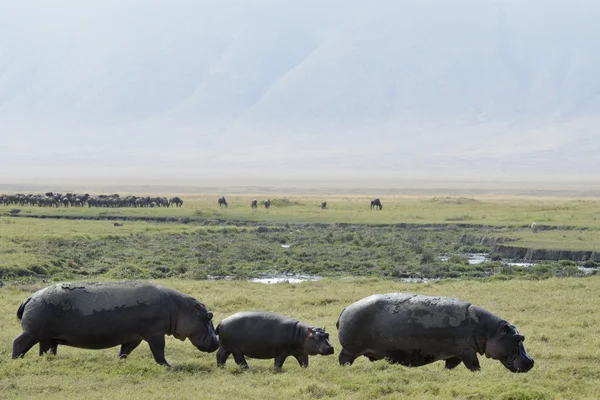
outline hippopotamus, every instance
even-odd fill
[[[55,354],[58,344],[88,349],[102,349],[120,345],[119,358],[125,358],[144,340],[148,343],[155,360],[159,365],[170,366],[164,357],[165,335],[171,335],[183,341],[187,339],[202,352],[214,352],[219,346],[212,320],[213,314],[207,310],[206,306],[194,298],[170,288],[146,282],[106,282],[104,283],[59,283],[36,292],[21,304],[17,312],[23,331],[13,342],[12,359],[24,356],[30,348],[39,343],[40,356],[49,351]]]
[[[260,359],[275,359],[274,364],[276,369],[280,369],[288,356],[294,356],[301,367],[308,367],[308,355],[329,355],[334,353],[334,347],[328,342],[329,334],[323,329],[314,327],[286,316],[267,312],[240,312],[225,319],[217,326],[216,331],[219,336],[220,347],[217,353],[217,365],[223,368],[229,355],[233,354],[236,363],[243,368],[249,368],[244,356]]]
[[[352,364],[355,359],[362,355],[373,361],[385,359],[391,362],[414,367],[429,364],[439,360],[445,360],[445,368],[452,369],[462,363],[472,371],[478,371],[480,367],[477,354],[500,361],[506,368],[513,372],[527,372],[533,367],[534,361],[527,353],[523,344],[525,337],[518,332],[514,325],[484,309],[467,302],[448,297],[437,297],[399,293],[388,293],[369,296],[352,304],[343,310],[337,322],[338,336],[342,349],[339,356],[340,365]]]

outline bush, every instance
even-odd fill
[[[31,266],[29,269],[36,274],[41,275],[48,275],[48,272],[46,268],[42,266],[37,266]]]
[[[0,279],[8,279],[17,277],[21,277],[28,276],[32,275],[32,272],[26,269],[21,267],[11,266],[0,266]]]
[[[130,266],[120,266],[110,269],[107,275],[112,278],[117,279],[145,279],[150,278],[150,274],[145,270],[141,268],[134,266],[128,265]]]
[[[297,201],[293,201],[286,198],[276,198],[271,200],[271,206],[281,207],[285,207],[301,205],[303,204]],[[264,205],[264,201],[260,203],[262,204],[260,205]]]
[[[435,257],[433,253],[428,250],[423,250],[423,253],[421,254],[420,261],[421,264],[426,264],[431,263],[435,261]]]
[[[447,259],[448,263],[454,264],[465,265],[469,265],[469,262],[468,257],[464,256],[454,255]]]

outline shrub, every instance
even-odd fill
[[[134,266],[129,265],[127,266],[120,266],[110,269],[107,275],[115,279],[146,279],[150,277],[150,274],[145,270],[141,268]]]
[[[468,257],[464,256],[457,255],[453,255],[449,258],[448,259],[448,263],[455,264],[465,265],[469,265],[469,262]]]
[[[433,253],[432,252],[428,250],[424,250],[422,254],[421,253],[420,262],[422,264],[426,264],[431,263],[435,261],[435,257]]]
[[[32,272],[26,269],[21,267],[11,266],[0,266],[0,279],[7,279],[32,275]]]

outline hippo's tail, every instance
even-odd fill
[[[31,297],[30,297],[20,305],[17,311],[17,317],[19,320],[19,322],[22,318],[24,311],[25,307],[27,304],[31,299]]]
[[[336,327],[339,331],[339,321],[341,317],[341,316],[345,310],[345,307],[340,314],[340,315],[337,320],[336,323]]]
[[[220,328],[221,324],[219,323],[215,329],[215,332],[218,336]]]

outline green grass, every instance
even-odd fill
[[[272,360],[248,360],[251,370],[241,371],[230,359],[224,371],[216,367],[215,354],[200,353],[188,342],[183,343],[168,337],[165,356],[175,368],[168,370],[154,364],[148,346],[142,345],[125,361],[116,360],[117,348],[98,351],[59,347],[59,355],[39,357],[35,347],[23,359],[10,360],[12,340],[21,330],[15,315],[18,305],[39,287],[7,285],[0,289],[0,391],[2,399],[78,399],[84,396],[90,399],[116,398],[121,399],[190,399],[194,398],[217,399],[241,398],[248,399],[292,398],[305,399],[371,399],[375,398],[448,399],[600,399],[600,319],[596,306],[600,301],[600,277],[524,281],[520,280],[491,282],[451,281],[410,284],[371,278],[329,280],[291,285],[283,284],[267,286],[245,282],[167,280],[159,282],[190,294],[206,303],[215,314],[216,322],[238,311],[260,309],[286,314],[327,329],[336,350],[336,356],[311,356],[309,369],[301,369],[293,359],[287,360],[281,373],[272,370]],[[528,374],[512,374],[497,361],[481,358],[482,372],[472,373],[462,366],[450,371],[444,370],[441,362],[418,368],[409,368],[380,361],[372,363],[362,357],[352,367],[342,368],[336,362],[340,350],[334,321],[345,306],[367,295],[386,292],[406,292],[457,297],[473,302],[514,323],[526,338],[525,346],[537,364]]]
[[[400,228],[393,226],[355,225],[348,226],[309,224],[291,224],[266,227],[266,232],[260,232],[256,226],[214,225],[125,221],[122,227],[115,227],[112,221],[44,219],[0,217],[0,279],[18,279],[33,275],[50,276],[52,280],[81,279],[88,277],[108,277],[116,279],[178,278],[205,279],[210,276],[244,279],[266,273],[316,274],[323,276],[376,276],[402,278],[485,278],[491,276],[507,279],[517,277],[541,278],[584,275],[574,264],[552,263],[543,268],[506,267],[497,262],[469,266],[464,256],[454,256],[443,262],[440,257],[472,252],[489,252],[493,247],[460,244],[462,234],[510,236],[527,233],[521,228],[483,230],[479,228]],[[539,232],[536,237],[557,233],[590,234],[586,230]]]
[[[20,207],[24,215],[88,217],[96,220],[0,217],[0,280],[33,275],[51,275],[54,280],[101,276],[119,279],[176,277],[203,279],[209,276],[254,277],[262,273],[305,273],[326,276],[367,276],[445,278],[526,277],[571,276],[582,274],[574,266],[555,263],[539,268],[505,268],[499,262],[470,266],[454,256],[447,262],[440,262],[439,257],[466,253],[491,251],[493,246],[470,246],[459,243],[463,234],[480,237],[507,237],[514,240],[506,245],[538,249],[600,251],[600,238],[597,217],[600,203],[595,200],[511,196],[445,197],[390,196],[383,199],[384,211],[369,210],[369,196],[271,196],[273,207],[252,210],[249,206],[252,195],[228,196],[230,208],[218,208],[215,195],[186,195],[183,208],[155,209],[48,208]],[[128,217],[171,217],[180,222],[131,221]],[[558,228],[534,233],[528,228],[530,221]],[[113,221],[101,218],[120,216],[123,226],[115,227]],[[269,227],[267,232],[257,233],[257,223]],[[322,197],[328,201],[328,210],[319,208]],[[8,213],[11,207],[0,207],[0,215]]]
[[[265,200],[267,195],[237,195],[227,196],[230,207],[217,207],[218,194],[192,194],[183,196],[184,204],[182,208],[166,208],[162,209],[134,208],[109,209],[101,208],[59,208],[0,206],[0,214],[9,212],[12,208],[19,208],[23,214],[48,215],[96,216],[145,216],[212,219],[299,223],[318,222],[329,223],[338,222],[373,224],[417,223],[421,224],[462,223],[501,226],[528,226],[535,221],[541,225],[582,227],[600,229],[600,200],[553,197],[539,197],[484,195],[471,197],[457,196],[382,196],[383,211],[369,210],[370,200],[376,196],[343,195],[311,196],[269,195],[273,206],[268,210],[263,207],[253,210],[249,207],[251,199]],[[328,209],[321,210],[321,200],[327,200]]]

